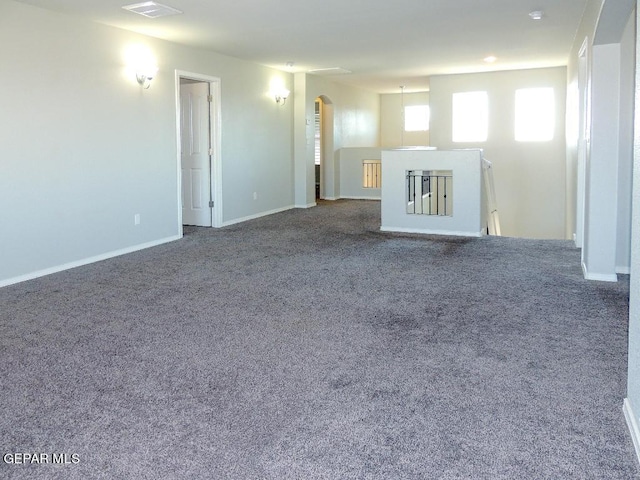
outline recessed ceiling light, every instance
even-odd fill
[[[540,10],[534,10],[536,11],[532,11],[529,13],[529,17],[533,20],[540,20],[543,18],[544,14],[544,12]]]
[[[157,18],[172,15],[182,14],[183,12],[177,9],[151,1],[123,6],[122,8],[133,13],[139,14],[149,18]]]
[[[490,56],[488,56],[483,59],[485,63],[493,63],[497,61],[497,57],[492,55]]]

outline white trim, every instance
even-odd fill
[[[321,197],[321,200],[334,201],[338,200],[340,198],[338,197]]]
[[[376,200],[380,201],[382,197],[378,196],[342,196],[339,198],[343,199],[360,200]]]
[[[222,224],[223,227],[244,222],[266,216],[296,208],[297,207],[291,206],[286,206],[288,207],[283,207],[255,214],[248,216],[227,221]]]
[[[411,228],[393,227],[392,228],[386,227],[380,227],[380,231],[385,232],[412,233],[438,235],[455,236],[478,237],[483,237],[485,234],[484,229],[479,232],[470,232],[454,231],[440,230],[418,229]]]
[[[303,209],[315,207],[317,206],[317,203],[315,202],[311,203],[309,203],[305,205],[296,205],[292,208],[303,208]]]
[[[19,276],[0,281],[0,288],[10,285],[26,281],[78,267],[97,262],[149,248],[181,239],[183,235],[175,235],[177,236],[168,237],[150,242],[136,245],[94,256],[71,262]]]
[[[176,95],[175,99],[176,127],[176,143],[177,161],[176,165],[177,195],[176,203],[178,212],[177,227],[179,232],[183,232],[182,207],[182,181],[181,174],[182,170],[181,165],[181,117],[180,113],[181,109],[180,78],[177,70],[176,72],[175,83]]]
[[[585,263],[582,261],[582,269],[584,278],[588,280],[608,282],[617,282],[618,280],[616,273],[608,274],[594,273],[590,273],[587,268]]]
[[[582,249],[584,245],[585,232],[586,200],[586,164],[590,154],[591,104],[591,71],[589,47],[589,37],[585,36],[578,53],[577,61],[578,69],[578,124],[579,134],[577,139],[576,168],[575,172],[576,182],[575,196],[576,206],[574,225],[576,237],[574,243],[576,247]],[[580,162],[582,145],[579,138],[584,136],[584,159]],[[580,255],[585,255],[583,250]],[[569,187],[565,191],[570,192]]]
[[[638,462],[640,463],[640,429],[636,420],[636,417],[633,412],[629,399],[625,397],[623,405],[623,410],[625,417],[630,433]]]
[[[178,197],[177,202],[178,212],[178,227],[182,232],[182,204],[181,157],[180,130],[181,126],[180,111],[180,78],[205,82],[209,84],[210,92],[213,100],[210,104],[210,144],[213,150],[211,161],[211,183],[210,187],[213,194],[214,206],[212,210],[212,227],[223,227],[223,201],[222,190],[223,186],[222,177],[221,138],[221,78],[179,70],[175,70],[176,108],[176,124]]]

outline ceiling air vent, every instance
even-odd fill
[[[121,7],[124,9],[144,16],[150,18],[156,18],[173,15],[182,14],[183,12],[174,8],[151,1],[128,5]]]

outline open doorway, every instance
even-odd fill
[[[178,179],[179,224],[181,229],[186,225],[208,227],[218,227],[222,225],[222,192],[220,152],[220,79],[187,72],[176,71],[176,104],[178,137]]]
[[[334,116],[333,103],[328,97],[321,95],[315,99],[314,131],[315,135],[314,161],[315,199],[334,200],[338,198],[339,186],[336,184],[339,173],[336,169],[334,154]]]
[[[314,130],[314,158],[315,180],[315,199],[318,200],[324,197],[324,189],[323,185],[324,181],[324,174],[322,166],[323,152],[323,109],[324,103],[319,96],[315,101]]]

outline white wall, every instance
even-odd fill
[[[595,170],[586,177],[592,179],[592,185],[583,187],[586,194],[585,205],[584,238],[579,238],[578,245],[583,247],[583,267],[587,278],[616,280],[616,273],[629,273],[630,252],[631,144],[633,117],[633,98],[635,35],[635,21],[631,11],[635,0],[589,0],[569,57],[568,70],[567,149],[567,233],[576,233],[576,213],[578,185],[579,71],[579,52],[584,42],[587,46],[586,59],[587,76],[584,87],[589,93],[590,110],[586,113],[591,121],[586,168]],[[609,182],[608,196],[603,183]]]
[[[611,20],[602,16],[606,13],[611,15],[611,9],[603,9],[596,32],[596,41],[591,48],[591,140],[586,172],[584,233],[582,257],[585,278],[616,281],[616,272],[629,273],[630,257],[631,198],[633,97],[634,37],[635,23],[628,11],[621,10],[616,29],[604,32],[600,24],[611,25]],[[616,43],[598,44],[598,39]]]
[[[620,48],[618,44],[595,45],[592,50],[592,72],[591,79],[592,89],[591,104],[592,128],[589,159],[586,165],[584,216],[584,233],[582,255],[582,266],[585,278],[597,280],[616,281],[615,264],[616,257],[617,199],[616,189],[618,181],[620,86]]]
[[[430,132],[431,145],[441,149],[464,148],[483,148],[487,159],[493,163],[498,212],[503,236],[550,239],[565,238],[565,161],[566,153],[565,130],[566,68],[554,68],[470,74],[433,76],[430,80],[431,127]],[[557,113],[554,139],[549,142],[515,142],[514,134],[515,89],[536,87],[554,87]],[[485,143],[464,144],[452,142],[452,93],[466,91],[487,91],[489,98],[489,138]]]
[[[586,68],[590,73],[591,67],[592,46],[595,33],[595,28],[604,0],[588,0],[581,23],[576,33],[575,40],[568,58],[567,75],[567,127],[566,184],[566,214],[565,229],[567,238],[571,238],[576,232],[576,224],[578,160],[579,116],[579,53],[585,38],[587,47],[586,57],[588,61]]]
[[[381,160],[381,149],[376,147],[354,147],[352,148],[342,148],[337,152],[340,172],[340,197],[352,199],[381,199],[381,188],[363,188],[363,160]]]
[[[468,236],[480,237],[486,232],[486,209],[482,169],[482,152],[478,150],[464,150],[450,151],[419,149],[382,150],[382,167],[383,177],[381,207],[381,231]],[[451,171],[453,193],[453,212],[452,216],[411,214],[407,214],[407,174],[408,170],[424,170]]]
[[[430,132],[404,132],[404,117],[403,106],[420,105],[429,105],[429,92],[412,92],[414,93],[396,94],[382,94],[380,107],[381,123],[380,145],[384,148],[392,148],[404,146],[428,146],[430,143]]]
[[[331,81],[324,77],[299,73],[295,77],[295,117],[294,121],[295,189],[295,204],[299,207],[315,206],[314,129],[314,108],[316,98],[322,97],[325,102],[324,118],[332,117],[332,133],[333,147],[325,149],[325,156],[323,164],[325,184],[323,190],[327,198],[340,198],[338,149],[346,147],[379,147],[380,96],[376,93]]]
[[[636,115],[634,130],[634,148],[632,230],[631,272],[629,324],[628,376],[627,387],[627,394],[624,404],[624,408],[631,435],[633,439],[637,455],[640,462],[640,325],[640,119]],[[636,55],[635,62],[636,72],[635,101],[635,110],[640,113],[640,39],[636,39]],[[636,14],[640,13],[640,0],[636,4]]]
[[[222,98],[222,161],[224,222],[293,206],[292,107],[279,107],[267,94],[272,77],[280,77],[289,85],[292,76],[203,50],[193,49],[6,0],[0,4],[0,61],[3,66],[0,118],[0,205],[0,285],[6,284],[125,251],[179,238],[178,185],[175,81],[175,69],[221,78]],[[149,90],[142,90],[127,67],[125,55],[130,46],[143,44],[155,55],[159,71]],[[141,224],[134,227],[133,214],[140,214]],[[259,200],[253,200],[252,192],[259,191]]]
[[[621,67],[620,74],[620,114],[618,174],[617,224],[616,269],[617,273],[629,273],[631,249],[631,210],[633,163],[633,136],[635,69],[635,33],[636,25],[635,14],[631,14],[624,32],[620,46]]]

